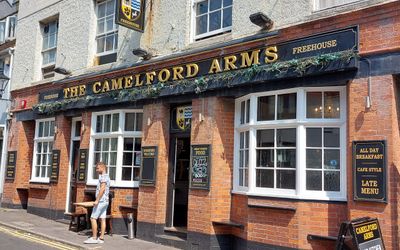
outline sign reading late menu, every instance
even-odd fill
[[[7,157],[7,161],[6,178],[8,180],[14,180],[15,176],[16,166],[16,162],[17,152],[15,151],[9,151]]]
[[[51,171],[50,182],[58,182],[59,171],[60,157],[60,150],[53,150],[52,153],[51,167]]]
[[[79,152],[79,164],[78,168],[77,179],[78,182],[86,182],[87,163],[88,161],[88,150],[86,149],[80,149]]]
[[[210,156],[210,145],[191,145],[191,158],[190,181],[190,189],[209,189],[210,179],[210,169],[211,165]]]
[[[142,147],[142,161],[141,172],[140,185],[147,186],[154,186],[156,181],[156,177],[157,159],[158,155],[157,148],[156,146],[145,146],[147,147]]]
[[[386,202],[387,198],[386,189],[387,186],[386,181],[386,160],[385,141],[353,141],[353,169],[354,177],[353,175],[354,185],[354,200],[359,200],[381,202]]]
[[[357,222],[351,222],[351,233],[353,237],[353,241],[359,250],[371,250],[369,249],[383,250],[385,249],[383,241],[381,236],[381,232],[378,220],[376,219],[368,219],[363,221]]]

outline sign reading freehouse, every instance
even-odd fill
[[[84,84],[77,83],[70,87],[55,91],[40,93],[39,100],[42,102],[83,97],[89,95],[96,95],[116,91],[154,85],[160,83],[171,83],[186,79],[209,75],[214,75],[219,73],[248,68],[254,65],[264,65],[296,59],[300,59],[325,54],[347,51],[356,51],[358,48],[358,43],[357,28],[349,28],[342,30],[318,35],[296,40],[275,45],[268,45],[261,47],[228,55],[206,59],[202,61],[192,62],[146,71],[139,71],[134,68],[130,69],[132,73],[125,75]]]

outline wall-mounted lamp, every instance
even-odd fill
[[[71,75],[71,71],[68,70],[62,67],[56,67],[55,69],[54,67],[54,72],[59,74],[66,75]]]
[[[260,27],[264,30],[270,30],[273,26],[273,22],[268,16],[261,12],[256,12],[258,13],[251,14],[249,17],[251,22],[256,25]]]
[[[136,56],[143,58],[143,60],[148,60],[152,58],[152,54],[146,50],[139,48],[137,48],[132,50],[132,53]]]

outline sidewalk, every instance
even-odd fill
[[[129,240],[123,235],[116,235],[110,236],[106,235],[104,244],[87,245],[82,242],[89,237],[80,233],[73,232],[68,230],[68,225],[66,224],[43,218],[35,215],[29,214],[24,210],[14,209],[8,209],[0,208],[0,225],[1,225],[23,231],[55,241],[61,242],[81,249],[135,249],[158,250],[171,250],[176,249],[154,243],[144,241],[137,239]]]

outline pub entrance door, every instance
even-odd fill
[[[67,196],[66,208],[66,212],[70,213],[75,212],[75,206],[72,204],[76,202],[77,188],[77,180],[78,176],[77,176],[79,164],[79,156],[80,142],[81,122],[81,118],[73,118],[72,122],[71,137],[70,163],[69,180],[69,186]]]

